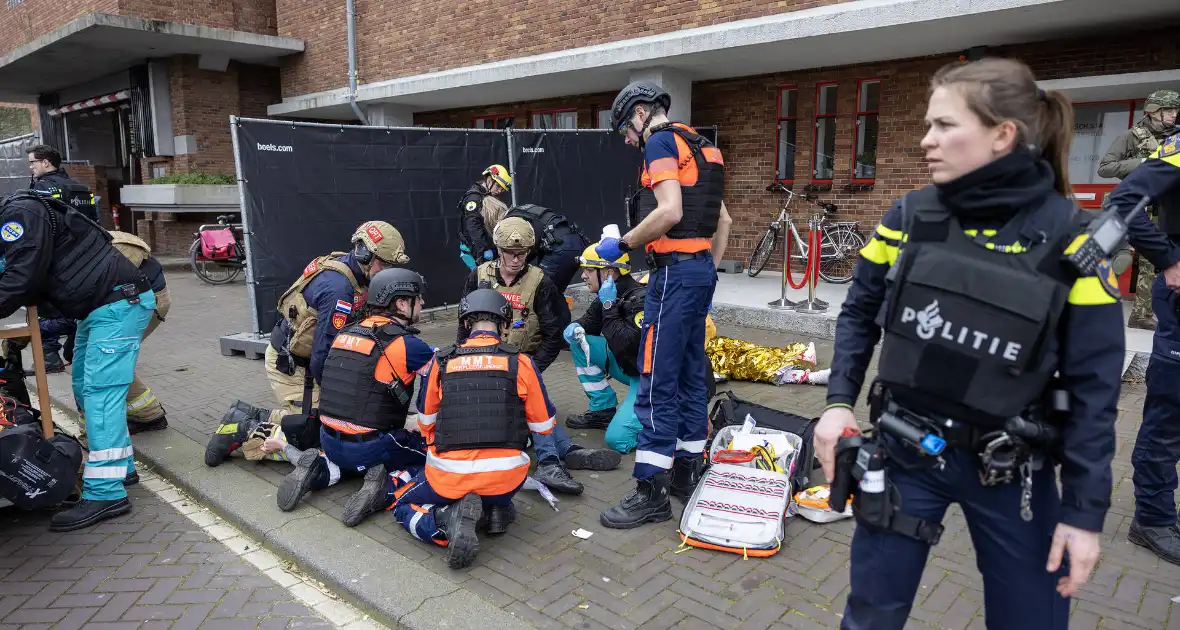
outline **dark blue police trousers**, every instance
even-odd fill
[[[1135,518],[1143,527],[1167,527],[1177,524],[1177,513],[1174,495],[1178,481],[1176,466],[1180,458],[1180,321],[1175,310],[1178,297],[1166,285],[1161,273],[1152,284],[1152,309],[1158,320],[1146,374],[1146,395],[1143,408],[1143,417],[1132,455],[1133,475],[1136,503]]]
[[[1055,574],[1045,571],[1054,530],[1059,519],[1060,501],[1053,468],[1046,464],[1033,473],[1032,522],[1020,518],[1020,482],[986,488],[981,484],[976,456],[967,449],[949,449],[943,454],[947,464],[943,470],[926,468],[932,460],[904,450],[897,442],[892,442],[886,467],[890,480],[900,491],[902,512],[918,518],[941,523],[950,504],[959,503],[966,518],[967,531],[946,530],[939,546],[966,547],[964,537],[969,535],[983,579],[987,630],[1065,630],[1068,626],[1069,600],[1056,594],[1057,580],[1068,573],[1068,561]],[[921,582],[930,547],[924,542],[858,522],[851,544],[850,592],[841,626],[842,630],[903,630]],[[925,583],[929,594],[939,582]]]

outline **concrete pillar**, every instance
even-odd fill
[[[670,120],[680,122],[691,125],[692,97],[692,79],[682,72],[668,68],[658,67],[631,70],[629,81],[633,82],[638,81],[649,81],[661,86],[671,97],[671,106],[668,115]]]
[[[413,114],[410,106],[386,103],[363,105],[369,125],[373,126],[396,127],[414,127]]]

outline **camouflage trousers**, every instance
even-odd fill
[[[1151,288],[1156,276],[1156,271],[1153,265],[1140,255],[1138,273],[1136,281],[1135,300],[1130,316],[1130,320],[1141,319],[1151,319],[1153,315],[1151,307]]]

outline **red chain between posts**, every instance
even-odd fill
[[[810,279],[812,286],[818,285],[819,259],[821,235],[818,230],[810,229],[808,235],[808,253],[804,275],[800,283],[796,285],[791,274],[790,265],[791,258],[788,251],[783,252],[787,258],[786,265],[786,280],[790,287],[796,290],[806,288]],[[784,246],[784,250],[790,249]]]

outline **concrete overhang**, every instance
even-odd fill
[[[1108,0],[858,0],[820,7],[657,35],[360,85],[357,100],[365,104],[392,103],[423,111],[521,101],[617,90],[628,82],[630,70],[657,66],[681,71],[698,81],[961,52],[976,45],[996,46],[1037,41],[1126,26],[1133,27],[1180,19],[1180,3],[1161,0],[1121,0],[1114,9]],[[291,97],[268,108],[268,114],[348,120],[354,118],[348,104],[348,90],[342,89]]]
[[[34,102],[37,96],[128,68],[150,58],[162,58],[180,54],[202,55],[212,59],[229,59],[252,64],[276,65],[279,57],[304,51],[303,40],[233,30],[92,12],[0,57],[0,101],[19,102]]]
[[[1101,75],[1042,81],[1037,84],[1043,89],[1052,89],[1062,91],[1075,103],[1144,99],[1150,93],[1160,89],[1180,90],[1180,69],[1172,70],[1132,73]]]

